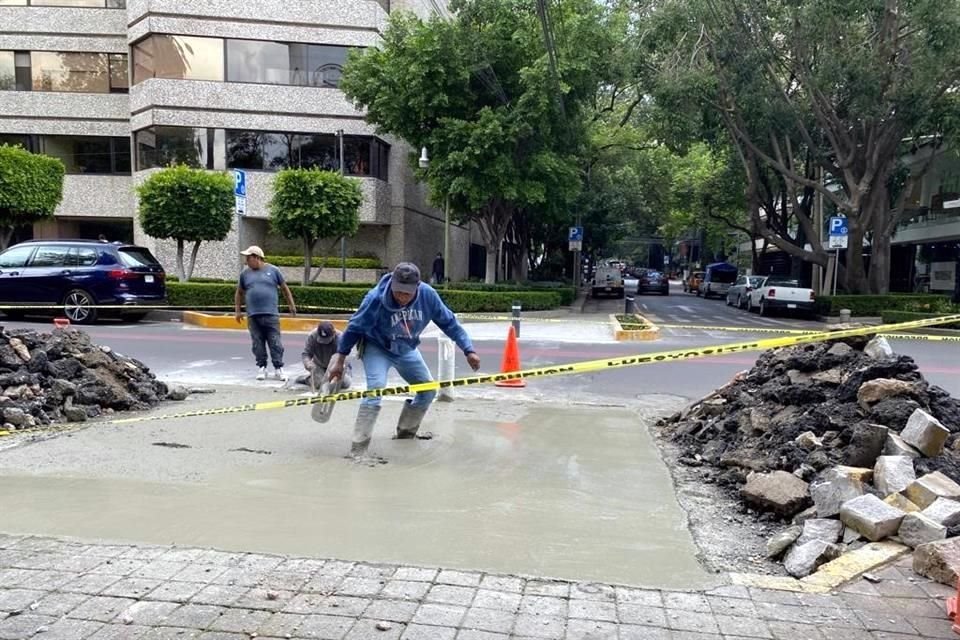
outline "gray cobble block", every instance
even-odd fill
[[[400,640],[400,636],[405,630],[403,625],[395,624],[390,624],[388,629],[378,628],[379,621],[367,619],[362,619],[357,621],[347,634],[345,640]]]
[[[84,594],[66,593],[61,593],[57,592],[48,594],[39,601],[33,612],[39,615],[47,615],[57,617],[61,617],[68,614],[91,597]]]
[[[85,547],[84,555],[89,555],[106,558],[118,558],[136,547],[129,545],[105,545],[97,544],[95,545],[80,545],[78,548]],[[52,541],[51,549],[65,544],[60,541]]]
[[[59,589],[65,592],[82,593],[90,595],[98,595],[105,589],[121,579],[119,576],[95,574],[86,574],[77,579],[66,584]]]
[[[559,640],[565,637],[566,629],[564,617],[552,616],[520,614],[517,618],[514,631],[512,636],[522,636],[534,638],[541,638],[549,640]]]
[[[338,595],[361,596],[371,597],[377,595],[383,588],[385,584],[385,580],[376,578],[356,577],[346,577],[336,589]]]
[[[900,435],[904,442],[916,448],[928,457],[937,457],[942,451],[946,440],[950,433],[948,429],[934,417],[922,409],[918,407],[909,418]]]
[[[756,638],[772,638],[773,636],[765,622],[761,619],[755,618],[721,615],[715,617],[721,633],[727,636],[738,636]]]
[[[345,578],[336,576],[314,575],[300,590],[308,593],[331,594],[336,592],[339,586]]]
[[[158,559],[165,553],[170,550],[170,546],[154,546],[144,545],[129,548],[127,551],[120,555],[121,558],[128,559],[135,559],[147,562],[151,562]]]
[[[508,576],[486,575],[481,579],[480,588],[496,591],[507,592],[522,595],[525,583],[524,579]]]
[[[90,640],[139,640],[150,631],[150,627],[132,625],[114,624],[107,624],[102,627],[87,639]]]
[[[569,620],[567,624],[566,635],[566,640],[616,640],[618,637],[618,629],[615,623],[593,620]]]
[[[192,563],[198,561],[207,551],[200,549],[188,549],[171,548],[156,559],[160,561],[180,563]]]
[[[155,560],[148,563],[131,574],[131,577],[138,578],[146,578],[160,580],[168,580],[184,570],[189,566],[187,563],[169,562],[159,560]]]
[[[823,636],[819,632],[817,627],[811,625],[786,621],[772,620],[767,620],[767,624],[775,640],[823,640]]]
[[[140,640],[198,640],[203,632],[198,630],[192,629],[168,627],[156,627],[149,630]]]
[[[706,597],[700,594],[691,593],[673,592],[667,591],[663,593],[664,604],[667,609],[676,609],[706,613],[710,613],[711,609]]]
[[[396,570],[394,567],[388,565],[366,564],[358,564],[351,569],[349,576],[352,577],[374,579],[384,581],[393,577]]]
[[[666,627],[666,611],[664,608],[630,604],[618,605],[618,618],[621,623],[650,626]]]
[[[49,570],[44,570],[35,572],[23,581],[23,586],[32,589],[48,591],[56,590],[79,577],[79,573]]]
[[[716,615],[722,615],[752,618],[757,616],[756,609],[751,601],[746,599],[708,595],[706,597],[713,613]]]
[[[311,578],[311,573],[299,572],[282,573],[275,570],[266,574],[256,585],[268,590],[275,590],[300,591]],[[345,578],[344,582],[352,579],[350,578]]]
[[[569,598],[570,594],[570,587],[569,583],[555,581],[535,580],[531,580],[526,583],[524,595],[548,596],[552,597]]]
[[[347,577],[353,569],[356,563],[332,560],[326,562],[319,572],[321,574],[326,576]]]
[[[161,585],[161,581],[157,580],[142,578],[122,578],[102,590],[100,594],[107,596],[141,599]]]
[[[870,632],[862,629],[857,629],[849,628],[824,626],[819,628],[819,631],[824,640],[875,640],[875,636]]]
[[[413,622],[419,624],[426,624],[438,626],[459,626],[466,613],[467,609],[461,606],[436,604],[424,604],[419,607],[414,616]]]
[[[196,583],[192,583],[169,581],[163,583],[144,597],[147,599],[180,603],[185,603],[198,594],[201,589],[203,589],[203,585]]]
[[[433,582],[436,578],[439,572],[437,569],[428,569],[413,567],[398,567],[393,576],[393,580],[402,581],[429,582]]]
[[[139,560],[112,558],[102,563],[90,570],[90,573],[97,574],[114,575],[124,577],[131,575],[132,573],[145,567],[147,563]]]
[[[237,608],[235,609],[225,609],[222,614],[215,619],[209,626],[210,630],[249,634],[256,632],[269,620],[272,614],[266,611],[261,611]]]
[[[297,637],[312,639],[333,640],[340,640],[345,637],[354,625],[356,621],[350,618],[324,615],[308,615],[296,630]]]
[[[56,570],[78,574],[82,574],[92,570],[98,567],[104,563],[106,559],[92,556],[73,556],[62,558],[55,566]]]
[[[867,631],[880,631],[896,633],[912,634],[916,634],[914,627],[902,616],[889,612],[881,612],[869,611],[861,612],[857,611],[856,615]]]
[[[514,626],[516,621],[516,614],[490,609],[486,609],[474,607],[468,610],[461,626],[465,629],[476,629],[491,632],[508,634],[512,632]]]
[[[430,583],[416,581],[394,580],[387,582],[380,594],[383,597],[394,599],[401,599],[418,601],[423,599],[431,587]]]
[[[442,627],[426,625],[412,624],[407,626],[401,636],[400,640],[454,640],[458,634],[458,630],[453,627]],[[464,631],[460,631],[460,637],[463,638]],[[506,636],[502,636],[503,640],[506,640]],[[486,633],[484,632],[472,632],[475,633]]]
[[[476,630],[460,630],[456,635],[457,640],[507,640],[510,636],[491,632]]]
[[[227,567],[210,564],[190,564],[183,568],[183,569],[171,578],[175,580],[187,582],[197,582],[207,584],[212,582],[227,571]]]
[[[577,599],[607,602],[615,602],[616,598],[615,588],[610,585],[583,582],[572,585],[570,595],[570,599]]]
[[[85,640],[105,626],[104,623],[86,620],[66,619],[61,619],[48,626],[46,631],[37,635],[44,640]]]
[[[313,594],[303,593],[294,596],[283,608],[282,611],[291,613],[310,614],[318,613],[323,604],[324,600],[328,597],[320,594]]]
[[[70,618],[102,622],[110,622],[136,601],[131,599],[101,596],[95,596],[88,599],[82,604],[74,609],[69,615]]]
[[[211,625],[216,619],[227,610],[222,607],[212,605],[190,604],[186,604],[170,613],[164,625],[171,626],[189,628],[204,629]]]
[[[716,620],[712,613],[675,609],[668,609],[666,617],[668,629],[679,631],[694,631],[699,633],[714,634],[719,634],[719,629]]]
[[[240,565],[245,561],[249,554],[233,552],[228,552],[216,550],[205,550],[197,561],[204,564],[212,564],[227,567],[232,567]]]
[[[303,623],[307,616],[305,615],[279,612],[281,613],[274,613],[257,631],[259,636],[292,637],[297,628]]]
[[[467,606],[471,604],[476,596],[477,590],[469,587],[454,586],[442,584],[439,584],[432,587],[425,597],[425,602],[429,602]]]
[[[232,606],[273,612],[283,610],[286,606],[296,595],[293,591],[275,591],[258,588],[252,588],[244,593]]]
[[[41,616],[33,614],[25,614],[9,617],[0,621],[0,640],[22,640],[25,638],[30,638],[42,627],[48,627],[58,619],[47,616]]]
[[[338,616],[360,617],[372,601],[368,599],[345,596],[328,596],[322,600],[316,610],[309,613],[315,613]]]
[[[571,600],[569,604],[569,617],[597,621],[617,622],[617,608],[615,603],[586,600]]]
[[[663,599],[660,591],[639,589],[623,587],[616,587],[616,599],[618,604],[635,604],[647,606],[663,607]]]
[[[907,622],[916,629],[919,635],[924,638],[935,638],[956,640],[957,636],[952,630],[952,622],[941,615],[938,617],[910,617],[906,618]]]
[[[247,588],[237,586],[215,585],[207,585],[191,598],[191,602],[197,604],[207,604],[227,607],[231,606],[238,600],[245,595],[248,590]]]
[[[436,580],[436,583],[470,587],[479,587],[482,578],[482,574],[478,572],[471,572],[447,570],[441,570]]]
[[[634,625],[620,625],[618,629],[620,640],[673,640],[674,637],[669,630],[661,627],[642,626]]]
[[[38,601],[47,595],[45,591],[22,589],[0,589],[0,611],[5,612],[18,612],[24,610],[33,603]]]
[[[480,589],[473,601],[473,606],[499,610],[513,613],[519,609],[522,597],[519,593],[497,591],[485,589]]]
[[[249,640],[249,635],[228,632],[214,631],[206,631],[199,635],[198,640]]]
[[[199,582],[209,582],[210,584],[234,586],[248,587],[253,587],[258,585],[267,579],[268,571],[259,569],[253,569],[234,567],[225,570],[214,578],[207,580],[196,580]]]
[[[520,608],[520,612],[524,614],[537,615],[541,615],[545,616],[550,615],[564,617],[567,615],[567,601],[561,598],[557,598],[542,596],[532,596],[528,595],[522,597]]]
[[[120,614],[118,619],[125,624],[130,624],[141,625],[150,627],[163,624],[165,623],[169,615],[182,606],[175,603],[141,601],[133,604]]]
[[[407,623],[411,621],[419,605],[418,603],[410,601],[390,600],[374,600],[364,613],[364,617],[391,622],[403,623]]]

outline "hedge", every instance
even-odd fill
[[[904,311],[884,310],[881,316],[884,324],[904,322],[938,317],[944,314],[939,313],[921,313]],[[936,325],[929,328],[948,329],[960,329],[960,323],[949,323],[951,324]]]
[[[884,311],[901,311],[916,312],[949,313],[952,307],[948,297],[943,295],[919,294],[890,294],[886,295],[849,295],[823,296],[817,299],[817,309],[821,314],[830,315],[837,315],[841,309],[849,309],[852,316],[881,316]]]
[[[572,305],[576,297],[576,288],[558,283],[545,283],[530,282],[518,284],[513,283],[489,284],[474,282],[456,282],[449,285],[442,285],[437,288],[443,290],[448,286],[454,290],[461,291],[506,292],[541,291],[557,292],[560,296],[560,306],[567,306]]]
[[[296,267],[303,268],[305,259],[304,256],[273,256],[267,255],[265,261],[276,266],[287,267]],[[349,269],[383,269],[379,259],[364,258],[346,258],[346,267]],[[312,262],[313,267],[336,268],[341,268],[342,262],[339,257],[313,257]]]
[[[441,298],[457,313],[497,312],[508,313],[514,300],[519,300],[525,310],[549,310],[560,306],[560,294],[554,291],[496,292],[454,291],[439,291]],[[167,286],[168,299],[171,306],[192,308],[209,307],[229,307],[233,305],[236,285],[231,283],[187,283],[169,282]],[[327,309],[356,309],[370,287],[350,288],[346,287],[298,286],[290,286],[298,306]]]

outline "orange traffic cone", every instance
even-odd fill
[[[955,633],[960,634],[960,616],[958,616],[958,608],[960,597],[960,579],[958,579],[957,591],[958,595],[949,597],[946,600],[946,607],[948,618],[953,621],[952,630]]]
[[[512,325],[509,329],[507,340],[501,367],[501,373],[511,373],[521,370],[521,362],[518,344],[515,330]],[[494,384],[499,387],[514,387],[521,388],[526,386],[525,381],[521,378],[518,379],[499,381]]]

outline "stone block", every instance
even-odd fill
[[[864,494],[863,483],[850,476],[837,468],[830,468],[809,486],[809,491],[815,505],[817,518],[831,518],[839,514],[843,504],[848,501]]]
[[[934,503],[938,497],[960,501],[960,485],[941,472],[937,471],[925,475],[912,482],[902,493],[920,508],[925,509]]]
[[[919,451],[907,443],[898,434],[890,432],[888,436],[883,452],[884,455],[899,456],[909,456],[914,458],[918,458],[922,455]]]
[[[902,494],[897,493],[886,496],[883,501],[889,505],[907,513],[919,512],[921,509]]]
[[[844,527],[843,523],[838,520],[832,519],[817,518],[808,520],[804,523],[802,532],[797,541],[798,546],[814,540],[820,540],[831,544],[835,543],[840,539]]]
[[[875,359],[884,359],[893,357],[894,353],[891,346],[886,338],[882,336],[877,336],[870,340],[864,349],[865,354]]]
[[[849,354],[853,349],[847,343],[839,342],[832,345],[828,351],[828,355],[837,356],[845,356]]]
[[[785,551],[799,538],[803,531],[803,528],[799,526],[792,526],[776,534],[768,540],[766,545],[768,558],[777,558]]]
[[[904,512],[887,504],[872,494],[868,494],[853,499],[843,504],[840,514],[841,521],[854,529],[870,541],[876,542],[896,534],[905,515]]]
[[[816,518],[818,514],[815,506],[812,506],[804,510],[794,516],[791,522],[792,525],[801,525],[807,520],[812,518]]]
[[[839,545],[828,543],[822,540],[812,540],[803,544],[795,544],[788,553],[784,561],[785,568],[789,574],[797,578],[805,577],[813,573],[820,566],[840,556],[843,550]]]
[[[921,512],[924,516],[946,527],[952,527],[960,525],[960,502],[944,498],[937,498],[933,503]]]
[[[802,449],[806,451],[812,451],[822,447],[823,443],[821,439],[817,438],[813,431],[808,431],[801,434],[795,439],[795,443]]]
[[[898,534],[903,544],[915,548],[923,544],[945,539],[947,534],[947,528],[920,513],[910,513],[905,516],[901,523]]]
[[[856,480],[864,484],[868,484],[872,482],[874,477],[874,468],[859,467],[839,465],[835,467],[836,471],[854,480]]]
[[[844,526],[844,531],[842,540],[843,544],[848,545],[862,538],[861,534],[856,530],[848,526]]]
[[[808,483],[785,471],[776,471],[771,473],[752,473],[748,476],[746,485],[741,489],[741,495],[745,501],[763,510],[771,511],[782,516],[790,516],[800,511],[806,507],[809,501]]]
[[[918,408],[913,413],[908,420],[900,435],[906,443],[916,448],[927,457],[937,457],[941,452],[949,434],[949,430],[945,427],[934,417],[922,409]]]
[[[857,395],[858,403],[866,412],[875,404],[886,398],[916,395],[916,384],[895,379],[877,378],[863,383],[860,387]]]
[[[856,467],[873,467],[878,457],[882,454],[889,431],[885,426],[868,423],[857,423],[852,429],[850,443],[846,450],[845,464]]]
[[[874,484],[885,496],[903,491],[916,479],[916,475],[913,464],[913,458],[906,456],[879,456],[874,469]]]
[[[960,570],[960,538],[950,538],[945,540],[923,544],[916,548],[913,555],[913,570],[918,574],[954,588],[957,584],[958,574]]]

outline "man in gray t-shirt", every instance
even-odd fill
[[[246,257],[247,268],[241,273],[235,295],[235,316],[238,323],[242,321],[241,307],[246,303],[247,323],[252,342],[252,349],[258,369],[257,380],[264,380],[266,376],[267,354],[268,349],[278,379],[286,381],[287,377],[283,369],[284,364],[283,359],[284,351],[280,331],[278,290],[282,290],[292,315],[296,316],[296,306],[291,292],[281,272],[276,267],[265,262],[263,250],[255,245],[240,253]]]

